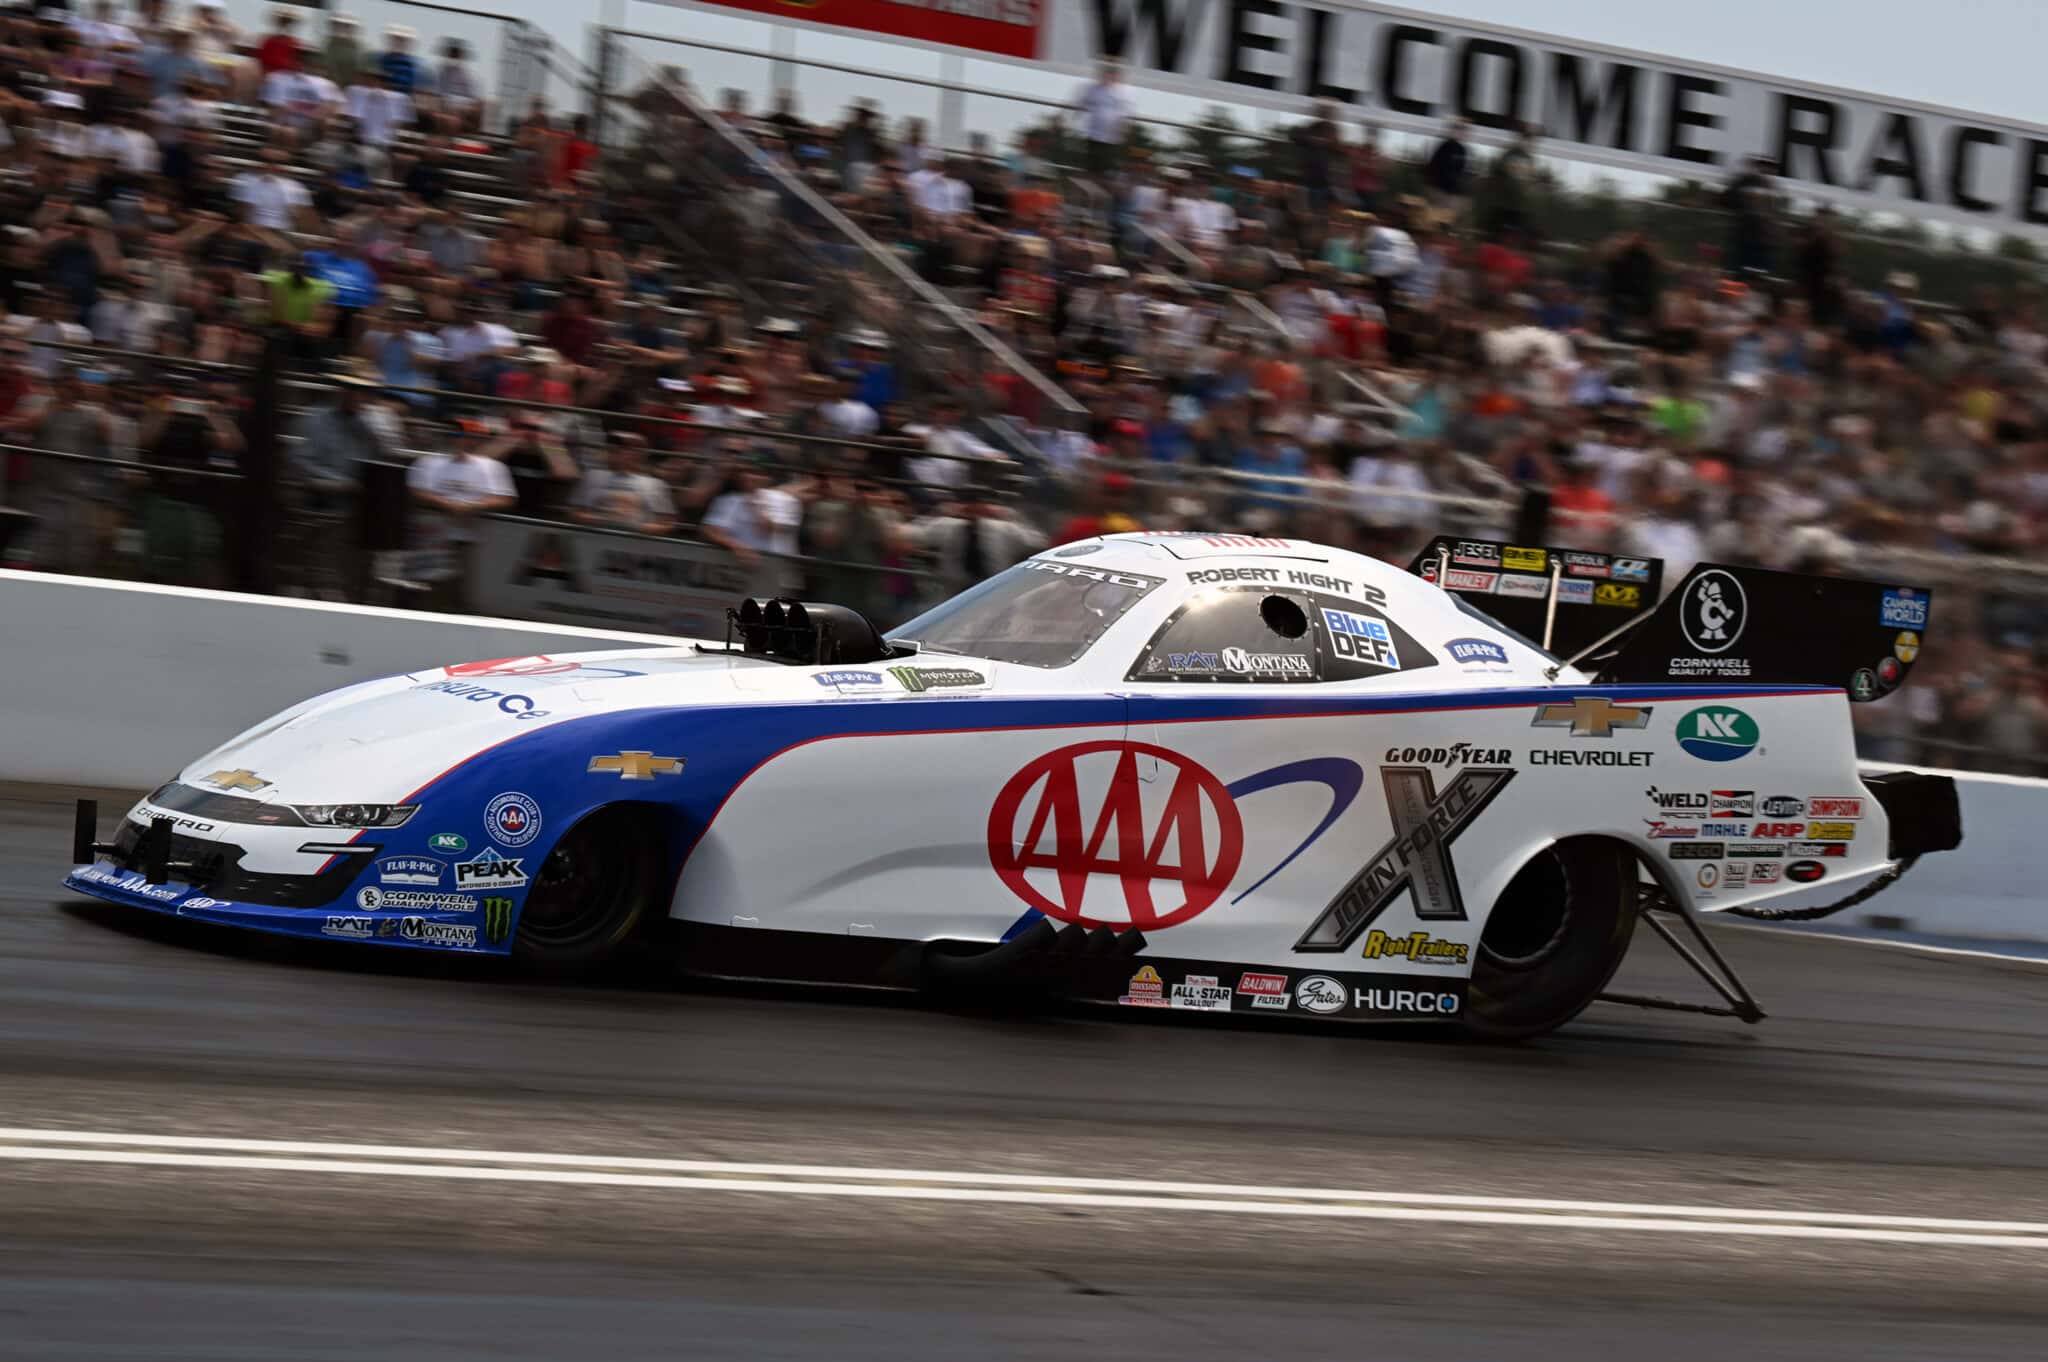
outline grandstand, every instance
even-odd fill
[[[0,32],[6,243],[0,281],[0,558],[9,566],[483,610],[525,610],[527,581],[600,542],[702,590],[804,587],[892,620],[1047,543],[1114,528],[1205,526],[1311,538],[1400,558],[1440,529],[1516,532],[1666,558],[1672,580],[1698,558],[1900,573],[1944,588],[1939,635],[1912,691],[1859,711],[1870,756],[2037,772],[2048,744],[2040,528],[2048,508],[2047,336],[2031,279],[1930,305],[1907,263],[1823,215],[1792,215],[1760,169],[1671,205],[1625,205],[1602,218],[1558,187],[1532,138],[1490,157],[1451,126],[1417,157],[1326,116],[1269,137],[1147,124],[1108,71],[1008,148],[938,146],[873,104],[806,119],[795,100],[724,90],[714,58],[687,72],[612,40],[591,71],[521,23],[502,23],[494,69],[445,43],[435,21],[496,22],[450,6],[378,4],[407,21],[370,30],[345,11],[278,10],[259,33],[234,33],[216,5],[79,3],[75,11],[17,11]],[[642,619],[650,627],[687,619],[681,594]]]

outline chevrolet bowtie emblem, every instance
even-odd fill
[[[224,789],[232,790],[253,791],[266,787],[272,783],[258,778],[253,771],[245,769],[217,771],[201,778],[202,782]]]
[[[1631,707],[1617,705],[1604,697],[1580,696],[1567,703],[1544,704],[1539,707],[1532,727],[1568,727],[1574,737],[1611,737],[1616,729],[1641,729],[1647,727],[1653,706]]]
[[[687,759],[654,755],[648,751],[623,751],[615,755],[591,757],[586,773],[616,773],[624,780],[652,780],[656,775],[681,773]]]

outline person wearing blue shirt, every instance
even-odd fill
[[[1283,514],[1291,509],[1290,498],[1298,497],[1302,490],[1299,485],[1273,478],[1298,478],[1306,475],[1307,461],[1304,451],[1281,429],[1269,427],[1262,431],[1256,443],[1240,451],[1235,464],[1237,472],[1259,476],[1239,483],[1244,495],[1240,503],[1242,509],[1268,508]]]
[[[391,88],[411,96],[419,89],[421,82],[421,65],[411,49],[416,37],[415,31],[405,25],[392,25],[385,31],[386,47],[377,57],[377,69],[390,82]]]
[[[332,285],[335,290],[331,302],[336,314],[334,334],[337,343],[344,348],[353,340],[361,314],[377,302],[379,295],[378,279],[373,269],[355,250],[352,230],[341,228],[329,248],[307,252],[305,258],[307,273]]]

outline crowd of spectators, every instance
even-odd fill
[[[1551,489],[1559,540],[1664,557],[1671,580],[1702,558],[1849,571],[1881,549],[2036,557],[2048,507],[2048,335],[2031,288],[1934,309],[1905,272],[1847,278],[1839,227],[1826,215],[1784,219],[1760,164],[1725,186],[1726,248],[1679,257],[1642,229],[1598,241],[1547,240],[1534,191],[1546,175],[1534,133],[1489,152],[1455,123],[1417,155],[1320,110],[1275,143],[1161,152],[1136,135],[1135,102],[1113,65],[1009,149],[934,147],[924,126],[863,103],[813,124],[786,91],[760,113],[734,91],[715,99],[719,131],[645,98],[608,138],[544,105],[494,110],[460,42],[425,42],[402,25],[369,36],[345,13],[278,8],[264,33],[239,33],[213,2],[74,0],[75,7],[0,17],[0,442],[82,458],[0,453],[1,550],[9,564],[226,585],[254,365],[289,367],[282,505],[288,590],[350,598],[399,582],[431,604],[458,606],[475,516],[497,512],[723,545],[766,584],[846,599],[887,621],[1050,543],[1112,529],[1204,527],[1297,535],[1401,559],[1438,528],[1500,528],[1519,488]],[[1994,749],[2006,763],[2048,747],[2043,621],[2018,567],[1995,581],[1964,581],[1912,688],[1862,713],[1883,755],[1926,760],[1928,738]],[[1071,398],[1062,403],[987,346],[922,344],[894,321],[920,304],[856,280],[835,295],[873,304],[873,317],[826,313],[829,279],[770,277],[760,242],[820,227],[787,186],[802,180]],[[406,552],[379,574],[359,550],[366,463],[405,464]],[[683,217],[720,223],[731,239],[678,241]],[[843,250],[795,257],[816,271],[859,257]],[[724,167],[716,183],[687,173],[692,159]]]

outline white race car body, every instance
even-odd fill
[[[990,947],[1049,922],[1143,936],[1116,964],[1118,999],[1132,1004],[1375,1017],[1454,1015],[1490,910],[1519,868],[1562,837],[1598,836],[1631,847],[1674,901],[1710,911],[1868,874],[1887,865],[1887,815],[1857,776],[1847,699],[1838,687],[1738,683],[1598,686],[1432,584],[1374,559],[1297,542],[1224,536],[1135,535],[1085,541],[1037,556],[898,631],[893,656],[862,665],[798,666],[709,644],[457,665],[365,683],[305,702],[204,755],[130,813],[114,849],[70,874],[73,889],[185,916],[306,935],[486,952],[509,949],[525,899],[557,839],[596,810],[627,801],[657,812],[673,916],[766,959],[777,949],[876,960],[921,942]],[[136,842],[154,818],[173,819],[174,863],[206,870],[149,884],[136,865]],[[986,640],[978,655],[935,651],[964,634]]]

